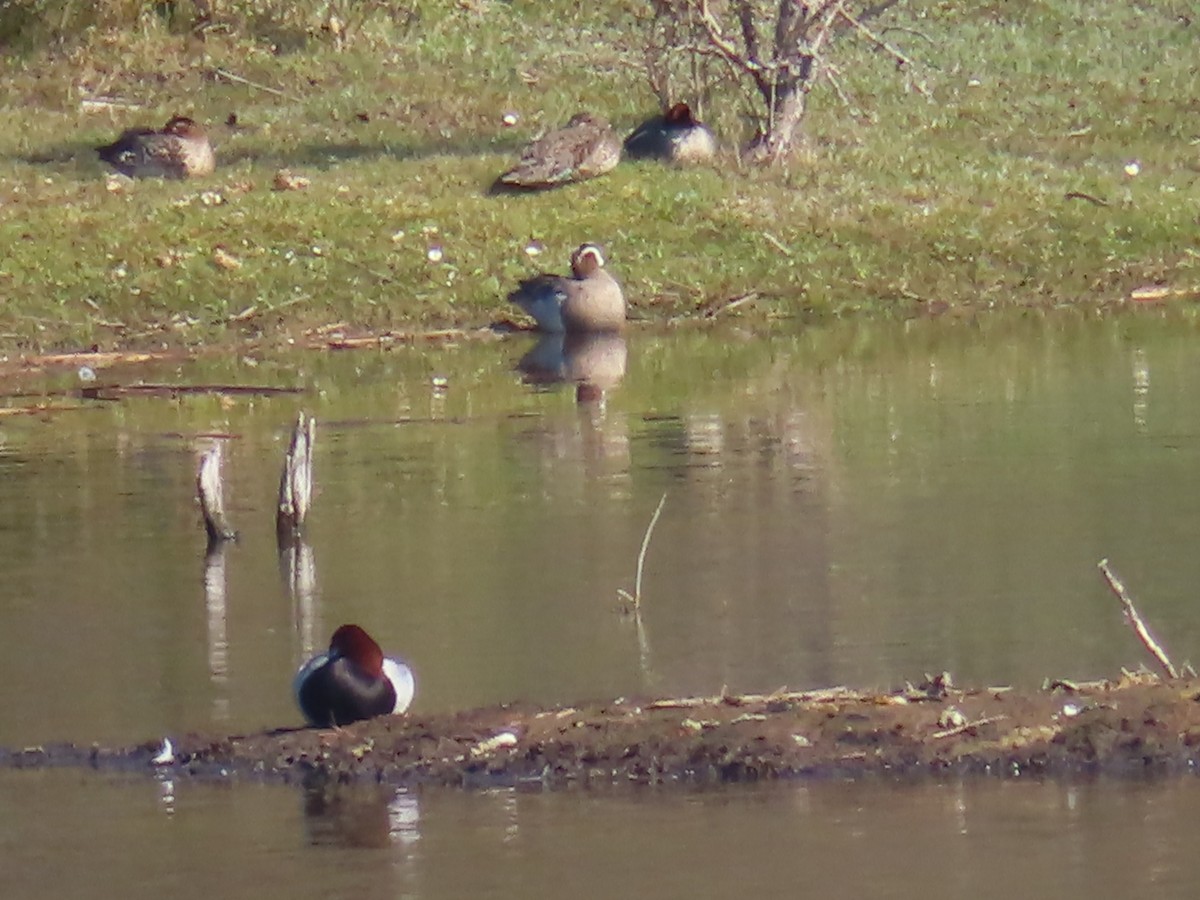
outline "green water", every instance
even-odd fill
[[[1036,685],[1045,677],[1105,677],[1143,658],[1094,568],[1107,556],[1181,661],[1200,638],[1193,597],[1200,561],[1190,548],[1199,499],[1200,412],[1192,402],[1200,355],[1190,323],[1132,316],[1098,323],[1038,318],[861,326],[759,338],[730,331],[630,336],[625,373],[601,402],[578,405],[572,388],[532,388],[513,368],[530,347],[526,340],[299,355],[284,359],[220,358],[101,374],[100,381],[297,386],[301,395],[134,397],[53,414],[0,419],[0,635],[0,744],[21,745],[56,739],[127,742],[183,730],[247,730],[297,722],[288,687],[294,667],[342,622],[358,621],[417,670],[417,709],[448,709],[518,699],[549,703],[632,694],[689,694],[825,686],[888,687],[948,668],[959,682]],[[317,416],[317,496],[309,534],[316,589],[297,599],[281,580],[272,522],[281,453],[298,410]],[[193,493],[195,451],[216,436],[225,446],[228,507],[242,539],[228,550],[219,591],[204,591],[203,537]],[[617,589],[631,590],[645,526],[664,492],[668,498],[646,556],[641,623],[621,614]],[[21,385],[52,394],[78,386],[70,370]]]

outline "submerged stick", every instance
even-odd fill
[[[223,501],[223,487],[221,471],[222,447],[221,443],[215,441],[202,455],[199,462],[197,477],[197,490],[205,525],[210,550],[219,543],[236,538],[236,533],[229,523],[225,513]]]
[[[664,492],[646,530],[639,554],[635,578],[635,590],[633,596],[622,589],[618,589],[619,596],[627,602],[632,604],[635,610],[640,608],[642,578],[645,560],[651,536],[664,506],[667,494]]]
[[[1138,612],[1123,584],[1108,566],[1108,561],[1105,557],[1097,564],[1110,589],[1122,603],[1125,619],[1147,650],[1153,655],[1168,677],[1172,679],[1178,678],[1178,673],[1165,651],[1153,636]]]
[[[280,485],[277,513],[277,536],[281,547],[291,540],[302,530],[310,507],[312,495],[312,483],[313,447],[315,440],[315,419],[301,412],[297,419],[285,459]]]

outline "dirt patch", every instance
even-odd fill
[[[23,768],[70,765],[211,777],[252,777],[287,781],[380,782],[402,786],[437,785],[480,787],[526,784],[543,788],[624,783],[711,783],[799,777],[912,776],[979,774],[1003,775],[1168,774],[1194,771],[1200,759],[1200,681],[1139,676],[1082,685],[1059,682],[1035,693],[996,689],[955,690],[940,679],[890,694],[864,694],[843,689],[767,695],[612,702],[561,708],[507,705],[444,715],[384,717],[337,730],[293,729],[226,737],[190,735],[125,748],[61,745],[0,751],[0,765]]]

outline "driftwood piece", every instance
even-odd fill
[[[1157,661],[1167,676],[1173,680],[1179,677],[1178,671],[1172,663],[1167,654],[1151,633],[1135,607],[1124,585],[1110,568],[1107,559],[1102,559],[1097,565],[1110,589],[1122,603],[1125,619],[1145,647]]]
[[[225,513],[223,501],[223,486],[221,472],[222,444],[215,441],[202,455],[199,462],[197,478],[197,490],[204,519],[210,551],[216,545],[224,541],[235,539],[236,533],[229,523]]]
[[[286,456],[281,477],[277,513],[277,538],[281,549],[296,539],[303,527],[311,504],[313,479],[312,471],[316,421],[302,412],[297,419]]]

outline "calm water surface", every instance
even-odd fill
[[[1200,872],[1191,825],[1200,814],[1200,783],[1075,785],[988,782],[898,787],[887,783],[788,785],[692,793],[681,790],[556,794],[350,791],[318,797],[279,787],[112,780],[61,772],[0,774],[0,792],[24,814],[0,817],[0,841],[6,896],[26,898],[93,897],[197,898],[269,896],[382,898],[753,897],[1052,898],[1192,897]]]
[[[442,710],[515,699],[554,703],[631,694],[701,694],[825,686],[888,687],[948,668],[960,682],[1036,685],[1046,676],[1100,678],[1142,658],[1094,568],[1107,556],[1181,660],[1200,639],[1194,530],[1200,515],[1200,345],[1192,323],[1143,317],[1094,322],[996,318],[981,324],[942,322],[860,326],[756,339],[732,331],[631,337],[626,347],[573,348],[565,361],[526,342],[205,361],[101,374],[101,380],[300,386],[303,395],[138,397],[41,417],[0,417],[0,744],[25,745],[60,739],[125,743],[186,730],[239,731],[298,722],[288,687],[294,667],[343,621],[358,621],[417,669],[419,709]],[[1155,815],[1162,801],[1196,803],[1192,786],[988,786],[882,789],[877,785],[695,795],[436,796],[314,800],[286,790],[117,782],[75,774],[3,774],[3,847],[37,896],[32,872],[69,851],[81,865],[159,892],[217,894],[244,878],[336,885],[339,877],[374,878],[367,893],[406,896],[514,895],[604,894],[659,884],[665,870],[682,889],[712,893],[808,882],[839,894],[918,884],[922,896],[998,895],[1004,870],[985,875],[990,847],[1037,861],[1045,873],[1007,870],[1007,877],[1116,897],[1119,881],[1091,873],[1127,818],[1156,837],[1137,848],[1147,868],[1120,870],[1130,885],[1192,873],[1165,833],[1183,813]],[[319,419],[310,585],[294,590],[281,575],[272,522],[280,456],[298,410]],[[228,506],[242,538],[207,575],[193,487],[195,451],[215,439],[225,447]],[[640,621],[620,614],[616,589],[631,589],[641,535],[662,494],[668,498],[648,553]],[[347,804],[365,807],[376,851],[359,857],[336,832]],[[531,383],[562,375],[591,378],[606,400],[577,404],[575,390]],[[65,847],[52,839],[60,819],[103,832]],[[198,868],[187,848],[232,858],[228,872]],[[58,867],[54,895],[87,892]],[[75,386],[69,374],[24,386],[38,391]]]

